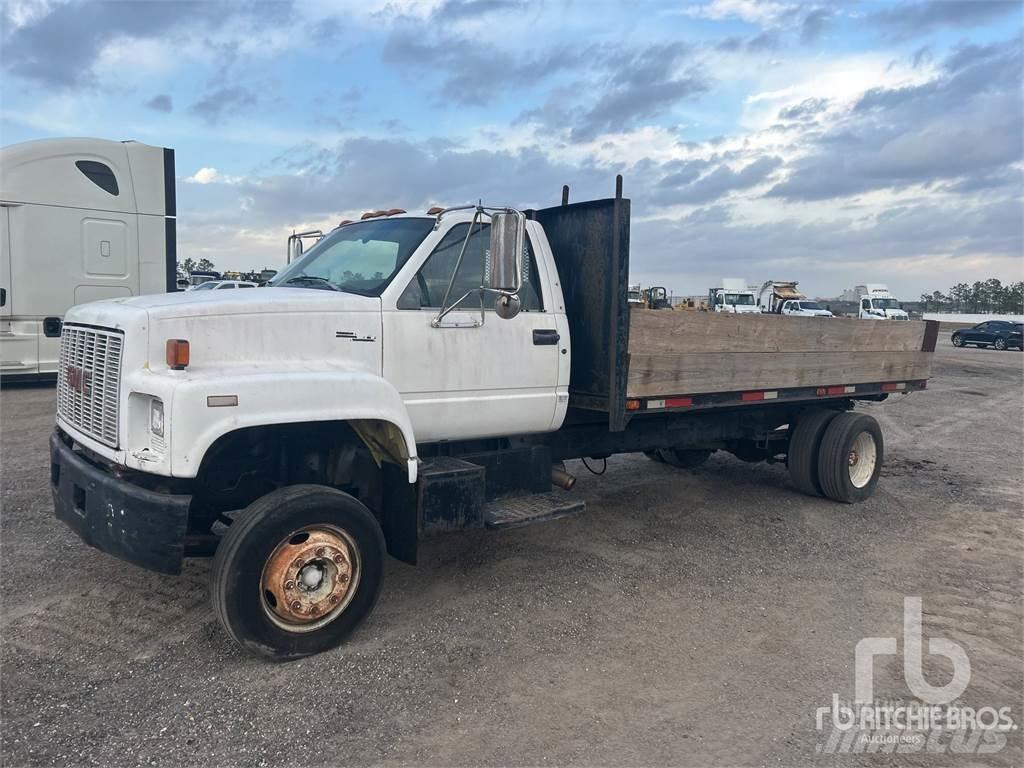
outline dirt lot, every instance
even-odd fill
[[[390,561],[382,600],[371,619],[343,649],[298,663],[272,666],[243,654],[222,634],[207,603],[208,562],[191,562],[181,578],[155,576],[87,548],[52,517],[46,443],[54,409],[52,387],[2,392],[2,755],[4,764],[283,765],[308,764],[553,765],[777,765],[890,763],[891,755],[820,753],[828,734],[815,729],[815,709],[853,695],[854,646],[865,637],[902,637],[903,596],[922,597],[924,634],[958,642],[970,657],[972,679],[960,701],[972,707],[1011,707],[1015,722],[1022,723],[1022,477],[1024,353],[953,348],[943,339],[929,391],[861,407],[881,420],[888,456],[877,494],[866,504],[843,506],[794,493],[780,465],[748,465],[718,454],[700,471],[676,471],[638,455],[613,458],[603,478],[572,465],[589,508],[582,516],[502,533],[459,536],[436,548],[429,564],[414,568]],[[1019,729],[994,755],[902,754],[898,762],[911,765],[1023,764]],[[875,697],[908,698],[901,657],[889,656],[875,662]],[[926,655],[925,674],[934,686],[950,680],[952,666],[940,657]]]

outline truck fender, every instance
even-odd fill
[[[178,381],[173,390],[173,401],[167,417],[170,430],[171,476],[195,478],[206,453],[216,440],[228,433],[249,427],[331,421],[348,421],[378,461],[385,456],[398,463],[405,462],[409,483],[415,483],[417,475],[416,442],[411,422],[400,394],[390,383],[378,375],[357,370],[311,371],[260,369],[211,375],[208,371],[199,376]]]

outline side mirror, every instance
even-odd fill
[[[303,252],[303,244],[301,238],[293,236],[288,238],[288,244],[287,263],[290,263],[300,257]]]
[[[485,271],[485,288],[506,293],[516,293],[520,290],[521,263],[525,233],[523,216],[517,213],[500,212],[492,214],[490,232],[490,250]]]
[[[495,312],[498,317],[504,319],[511,319],[518,315],[521,310],[521,300],[517,294],[500,294],[497,298],[495,304]]]

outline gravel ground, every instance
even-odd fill
[[[603,478],[570,464],[589,509],[581,516],[503,533],[458,535],[433,548],[427,564],[412,568],[391,560],[378,610],[344,648],[298,663],[271,666],[234,648],[214,620],[206,595],[209,562],[191,561],[182,577],[163,577],[128,566],[85,546],[52,517],[46,444],[54,407],[52,386],[2,392],[2,726],[0,743],[3,765],[779,765],[892,763],[886,754],[822,754],[827,734],[815,729],[815,709],[853,695],[854,646],[864,637],[902,636],[903,596],[921,596],[925,637],[945,637],[961,645],[971,659],[971,681],[960,701],[971,707],[1011,707],[1013,720],[1022,723],[1022,465],[1022,353],[953,348],[943,339],[929,391],[860,407],[880,420],[886,437],[887,461],[877,493],[866,504],[844,506],[794,493],[780,465],[749,465],[719,454],[699,471],[678,471],[636,455],[613,458]],[[1023,764],[1020,730],[992,755],[900,754],[897,762],[914,765]],[[875,661],[875,696],[908,698],[900,656]],[[925,675],[934,686],[949,681],[952,667],[942,657],[926,656]]]

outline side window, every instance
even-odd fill
[[[866,310],[871,308],[869,299],[863,299],[861,303],[861,307]]]
[[[399,309],[440,308],[470,224],[464,223],[453,226],[434,250],[403,292],[397,303]],[[453,284],[449,301],[456,301],[465,294],[480,287],[483,281],[483,261],[490,242],[489,224],[477,224],[469,239],[463,259]],[[523,311],[543,311],[538,276],[532,245],[527,237],[527,249],[524,280],[520,295]],[[457,305],[459,309],[467,310],[479,308],[478,294],[473,292]],[[484,305],[487,310],[492,307],[494,301],[485,295]]]
[[[234,289],[236,286],[232,283],[224,283],[220,285],[219,285],[217,289]]]
[[[89,180],[108,193],[114,196],[119,195],[119,190],[116,178],[110,167],[103,163],[95,161],[80,160],[76,162],[76,166]]]
[[[248,288],[252,288],[256,286],[249,284],[242,283],[244,284],[239,284],[237,287],[241,289]]]

